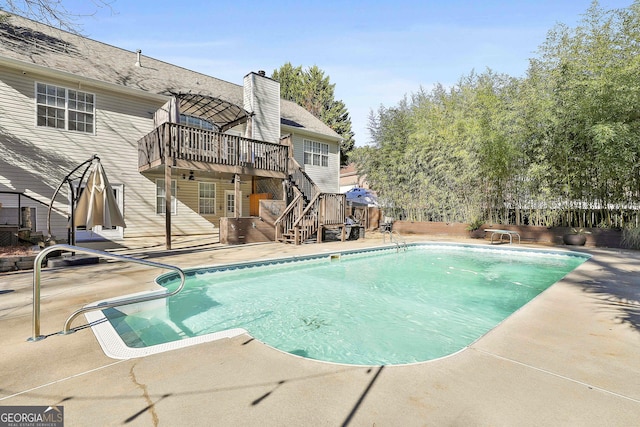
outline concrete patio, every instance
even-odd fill
[[[280,352],[245,335],[136,359],[117,360],[106,357],[89,327],[68,336],[54,335],[36,343],[26,341],[31,336],[32,272],[0,274],[0,405],[64,405],[65,426],[150,425],[270,426],[275,425],[322,426],[635,426],[640,418],[640,252],[586,248],[593,258],[565,277],[468,348],[452,356],[435,361],[405,366],[353,367],[308,360]],[[88,266],[42,270],[42,334],[58,333],[72,311],[94,301],[157,288],[152,281],[158,271],[140,265],[111,262]],[[364,240],[293,246],[272,243],[226,247],[206,239],[176,239],[173,252],[165,252],[159,242],[133,241],[114,251],[183,267],[210,265],[381,245],[381,235],[369,232]],[[429,239],[415,235],[415,242]]]

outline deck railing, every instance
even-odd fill
[[[294,244],[300,244],[308,239],[319,229],[320,221],[320,207],[322,203],[323,194],[319,193],[309,202],[303,211],[294,222],[292,228],[296,232],[294,233],[295,239]]]
[[[321,224],[323,227],[340,225],[344,224],[346,199],[344,194],[334,193],[317,193],[314,198],[310,200],[308,204],[304,205],[304,201],[300,193],[276,221],[276,241],[290,241],[296,244],[300,244],[306,240],[319,230]]]
[[[200,129],[184,125],[172,123],[164,123],[138,141],[139,167],[163,164],[165,146],[169,147],[169,157],[174,160],[182,160],[232,166],[243,166],[283,173],[287,173],[288,147],[281,145],[208,130]]]
[[[275,221],[276,231],[276,241],[290,241],[296,244],[300,244],[306,240],[323,226],[332,226],[344,223],[345,215],[345,194],[322,193],[319,188],[307,174],[292,155],[289,159],[289,176],[293,185],[298,194],[279,218]]]
[[[323,225],[337,225],[344,224],[345,220],[346,204],[346,198],[345,194],[339,193],[323,193],[322,196],[321,219]]]
[[[294,225],[299,217],[300,218],[305,207],[305,202],[302,194],[299,190],[297,194],[281,215],[275,220],[275,241],[282,241],[289,240],[288,236],[294,229]]]
[[[291,179],[296,186],[303,194],[306,200],[306,201],[310,201],[316,197],[320,192],[319,188],[301,167],[295,159],[292,156],[289,160],[289,171]]]

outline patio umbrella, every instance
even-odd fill
[[[74,223],[75,227],[84,226],[88,229],[98,225],[108,228],[115,226],[126,227],[122,214],[119,209],[113,190],[110,185],[99,160],[88,177],[86,186],[79,198],[76,209],[74,213]]]
[[[377,196],[371,191],[365,188],[355,187],[345,193],[347,202],[364,204],[365,205],[377,205],[378,201]]]

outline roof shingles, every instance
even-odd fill
[[[12,16],[8,21],[0,22],[0,64],[3,57],[32,64],[102,82],[157,94],[167,95],[171,93],[195,93],[219,98],[243,106],[243,90],[242,86],[142,55],[140,61],[140,67],[136,65],[138,53],[129,51],[16,16]],[[281,100],[281,124],[297,127],[335,139],[340,139],[339,135],[302,107],[290,101]]]

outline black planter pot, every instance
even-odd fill
[[[584,246],[586,242],[586,235],[582,234],[567,234],[563,235],[563,240],[564,244],[569,245],[571,245]]]
[[[475,239],[479,239],[484,238],[485,233],[484,230],[480,229],[475,229],[477,230],[470,230],[469,233],[469,237]]]

